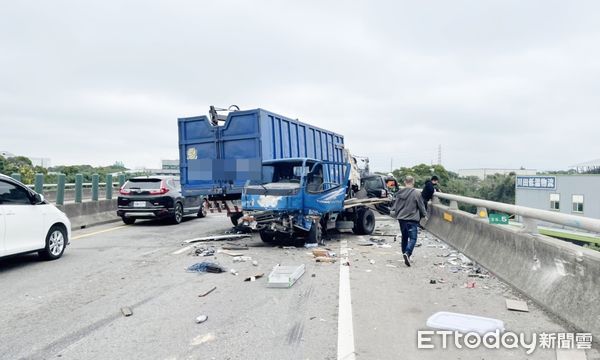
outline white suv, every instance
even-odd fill
[[[53,205],[45,201],[42,195],[36,193],[28,188],[23,184],[9,177],[0,174],[0,257],[23,253],[38,252],[44,259],[53,260],[61,257],[71,236],[71,224],[66,215]]]

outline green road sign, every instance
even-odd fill
[[[505,214],[497,213],[493,213],[489,214],[489,223],[492,224],[509,224],[509,215]]]

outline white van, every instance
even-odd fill
[[[42,195],[33,191],[23,184],[9,177],[0,174],[0,257],[24,253],[36,252],[45,259],[53,260],[62,256],[71,236],[71,224],[66,215],[53,205],[45,201]]]

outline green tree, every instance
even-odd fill
[[[415,187],[422,187],[426,181],[434,174],[439,178],[439,187],[443,192],[453,194],[499,202],[514,204],[515,198],[515,174],[503,175],[497,174],[488,176],[483,180],[476,177],[461,177],[456,173],[447,171],[442,165],[432,165],[420,164],[409,168],[403,167],[393,171],[394,176],[401,181],[408,175],[415,177]],[[466,211],[475,212],[475,207],[467,205],[461,204],[460,208]]]
[[[5,174],[7,174],[6,173],[5,169],[7,165],[7,159],[0,155],[0,173]]]
[[[10,175],[14,173],[18,173],[21,175],[21,179],[23,183],[29,184],[33,183],[35,172],[31,161],[29,158],[22,156],[18,156],[14,157],[10,157],[5,160],[3,174]]]

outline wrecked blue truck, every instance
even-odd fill
[[[373,199],[358,199],[354,197],[357,186],[352,183],[350,174],[353,170],[351,162],[338,162],[308,158],[292,158],[263,162],[263,184],[245,186],[242,198],[242,206],[244,210],[243,225],[258,230],[263,241],[269,243],[285,240],[291,240],[309,243],[319,243],[328,229],[351,229],[354,233],[364,235],[371,234],[375,225],[375,214],[365,205],[373,203]]]
[[[268,242],[287,237],[305,238],[310,242],[318,241],[323,231],[333,227],[351,229],[360,234],[371,234],[375,224],[374,214],[361,200],[354,198],[360,182],[355,160],[345,148],[343,136],[308,124],[261,109],[246,110],[230,109],[227,115],[218,114],[219,109],[211,107],[210,116],[199,116],[178,119],[181,184],[184,196],[201,195],[205,197],[209,211],[226,211],[234,225],[248,226],[260,231],[261,238]]]

